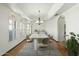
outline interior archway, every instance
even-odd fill
[[[65,17],[64,16],[60,16],[58,19],[57,25],[58,27],[58,39],[60,42],[64,42],[66,40],[65,35],[66,37],[66,26]]]

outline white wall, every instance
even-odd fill
[[[21,30],[21,33],[20,33],[20,25],[19,25],[21,23],[23,24],[23,22],[21,20],[23,20],[22,17],[11,11],[10,9],[7,8],[6,6],[3,5],[3,4],[0,4],[0,55],[4,54],[6,52],[12,48],[19,43],[25,38],[26,35],[25,36],[22,30],[25,30],[23,29]],[[9,17],[10,15],[14,15],[17,23],[17,25],[16,26],[17,28],[16,28],[16,39],[13,40],[13,41],[9,42]],[[21,35],[21,38],[20,35]],[[22,35],[21,34],[22,34]]]
[[[74,6],[73,7],[62,14],[63,15],[65,16],[66,24],[66,32],[68,35],[70,31],[71,32],[78,33],[79,35],[79,4],[77,4]]]
[[[79,34],[79,4],[76,4],[76,5],[64,12],[62,14],[57,17],[55,17],[52,19],[50,20],[52,21],[48,21],[46,25],[46,28],[47,32],[54,36],[55,39],[58,39],[58,32],[57,29],[58,31],[57,26],[57,21],[59,17],[60,16],[62,15],[65,16],[66,28],[66,35],[69,35],[69,32],[73,32],[77,34]]]
[[[47,32],[49,34],[55,38],[57,41],[58,39],[57,34],[58,36],[57,29],[57,21],[59,16],[56,17],[52,18],[48,21],[47,21],[45,25],[45,29]]]

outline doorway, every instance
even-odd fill
[[[66,28],[65,17],[64,16],[60,16],[58,19],[57,26],[58,24],[58,41],[63,42],[65,42],[66,38],[65,35],[66,37]]]

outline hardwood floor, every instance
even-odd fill
[[[26,44],[26,40],[23,40],[23,41],[13,48],[2,56],[16,56],[19,51],[20,53],[20,50],[22,50],[24,46],[26,47],[24,48],[28,49],[27,48],[25,45],[27,45]],[[57,41],[53,39],[50,39],[50,41],[52,45],[52,47],[53,47],[59,50],[59,51],[62,55],[63,56],[67,56],[67,50],[63,44],[63,43]],[[52,55],[54,55],[53,53]],[[55,52],[56,52],[56,51],[55,50]],[[32,55],[33,55],[33,54],[32,53]]]
[[[67,49],[63,44],[62,42],[58,42],[54,40],[50,40],[50,41],[54,47],[58,49],[61,53],[63,56],[67,56]]]
[[[24,47],[26,43],[26,39],[24,40],[20,43],[7,52],[2,56],[16,56],[17,53]]]
[[[25,48],[24,48],[16,55],[19,56],[62,56],[62,55],[57,48],[53,47],[52,46],[51,42],[46,48],[40,48],[39,44],[38,47],[38,49],[36,50],[34,50],[34,42],[29,42],[31,43],[27,43]]]

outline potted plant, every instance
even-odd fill
[[[70,39],[67,40],[67,43],[68,55],[73,56],[77,56],[78,54],[78,47],[79,45],[77,41],[76,36],[73,32],[70,32],[70,36],[71,34]]]

